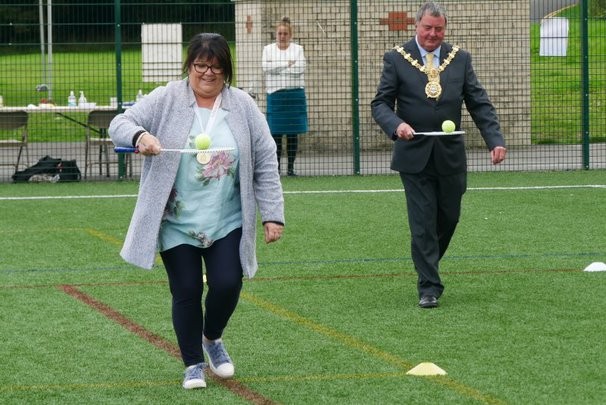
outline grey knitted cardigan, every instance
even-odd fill
[[[252,278],[257,271],[256,244],[257,208],[263,222],[285,223],[283,194],[278,169],[275,143],[271,135],[265,118],[252,98],[246,93],[236,88],[226,86],[222,92],[222,108],[228,111],[226,121],[232,132],[239,150],[239,169],[242,215],[242,237],[240,245],[240,257],[245,277]],[[144,130],[158,137],[163,148],[184,148],[195,116],[195,97],[186,79],[157,88],[122,114],[115,117],[109,127],[110,137],[116,146],[132,146],[132,138],[137,131]],[[159,155],[144,157],[137,200],[121,253],[125,261],[143,268],[151,269],[155,260],[158,236],[164,210],[175,180],[181,156],[177,153],[160,153]]]

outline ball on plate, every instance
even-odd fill
[[[195,141],[194,140],[196,149],[200,150],[204,150],[209,148],[211,144],[211,138],[206,134],[200,134],[196,136]]]
[[[455,124],[453,121],[449,120],[445,120],[442,124],[442,131],[446,133],[450,133],[454,131],[456,128]]]

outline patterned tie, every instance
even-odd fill
[[[434,60],[434,54],[430,52],[425,55],[426,63],[424,67],[425,73],[427,74],[428,82],[425,88],[425,92],[428,98],[432,98],[437,100],[441,94],[442,90],[440,83],[439,69],[434,67],[433,58]]]
[[[426,54],[426,64],[424,64],[430,68],[434,68],[433,61],[434,54],[431,52],[430,52]]]

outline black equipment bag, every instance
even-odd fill
[[[76,163],[76,160],[65,160],[58,158],[53,158],[47,155],[39,160],[37,163],[21,171],[17,171],[13,174],[12,178],[14,182],[58,182],[79,181],[81,178],[81,173]]]

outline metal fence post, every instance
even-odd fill
[[[590,168],[590,135],[589,78],[589,55],[588,32],[588,4],[589,0],[580,0],[581,16],[581,59],[582,93],[582,144],[583,166],[586,170]]]
[[[115,35],[115,47],[116,69],[116,93],[118,104],[118,112],[123,112],[122,81],[122,47],[121,24],[121,4],[120,0],[114,0],[114,10],[115,16],[114,20],[115,28],[114,27]],[[126,175],[125,155],[121,153],[118,156],[118,178],[123,179]]]
[[[358,46],[359,48],[358,35],[358,17],[357,0],[350,0],[350,20],[351,42],[350,46],[351,50],[351,64],[352,86],[352,117],[353,149],[354,150],[353,157],[354,174],[359,175],[360,173],[360,134],[359,91]]]

